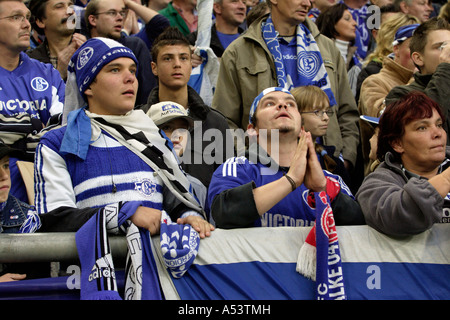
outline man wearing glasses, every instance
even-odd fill
[[[51,66],[30,58],[23,52],[30,46],[30,38],[31,26],[29,20],[30,12],[24,3],[19,0],[1,0],[0,5],[0,139],[9,146],[25,151],[29,161],[33,161],[36,144],[47,129],[58,122],[58,116],[62,113],[65,94],[65,85],[58,71]],[[11,193],[24,202],[28,202],[25,187],[16,164],[16,158],[11,157],[10,166],[12,185]]]
[[[144,41],[137,37],[125,36],[122,32],[125,20],[127,16],[128,10],[122,0],[91,0],[86,7],[85,16],[86,23],[90,37],[100,37],[109,38],[117,41],[123,45],[131,49],[139,61],[139,69],[137,73],[137,78],[139,86],[136,102],[136,105],[145,104],[151,90],[156,84],[156,80],[151,70],[151,58],[150,53]]]

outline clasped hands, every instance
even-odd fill
[[[291,161],[290,168],[287,174],[293,179],[297,187],[303,183],[308,189],[314,192],[326,191],[327,180],[324,174],[316,153],[314,144],[310,132],[305,132],[303,128],[302,129],[299,136],[299,139],[296,151]]]

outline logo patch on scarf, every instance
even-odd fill
[[[112,259],[110,254],[106,254],[105,256],[98,259],[92,269],[88,280],[91,282],[97,279],[102,278],[110,278],[115,279],[115,274],[112,262]]]
[[[157,190],[157,184],[152,181],[148,179],[142,179],[144,180],[135,181],[135,189],[146,196],[152,196]]]
[[[310,79],[314,78],[317,73],[318,73],[320,65],[321,65],[320,58],[316,52],[304,51],[302,51],[298,53],[297,65],[297,71],[302,75]]]
[[[332,210],[330,206],[327,206],[327,207],[324,213],[322,214],[321,219],[321,226],[324,233],[329,239],[329,244],[333,243],[338,241],[337,230],[336,232],[335,222]]]

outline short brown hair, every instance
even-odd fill
[[[89,22],[89,16],[91,15],[95,15],[98,9],[99,4],[100,0],[90,0],[85,9],[85,13],[84,17],[86,24],[87,27],[89,31],[89,33],[92,28],[92,26]]]
[[[190,44],[186,37],[182,33],[177,27],[170,26],[165,29],[155,40],[152,47],[151,54],[153,62],[157,63],[158,54],[161,48],[167,46],[180,45],[184,45],[190,49]]]
[[[423,53],[426,45],[428,36],[430,32],[438,30],[450,30],[450,26],[448,22],[444,19],[436,18],[438,17],[434,17],[419,25],[414,32],[410,42],[410,52],[412,53],[414,52]]]

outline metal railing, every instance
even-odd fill
[[[67,261],[72,261],[79,258],[75,240],[75,233],[62,233],[46,233],[24,234],[0,234],[0,263],[19,263],[42,262]],[[109,236],[109,241],[113,258],[125,259],[127,252],[126,236]]]

